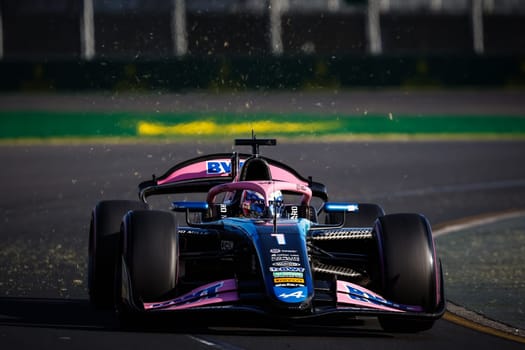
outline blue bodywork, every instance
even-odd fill
[[[306,249],[306,235],[310,228],[311,222],[305,219],[293,220],[280,220],[275,227],[271,220],[249,220],[237,218],[230,218],[222,220],[225,230],[239,230],[243,232],[250,238],[257,253],[263,277],[267,295],[276,302],[284,303],[286,307],[302,309],[308,308],[314,293],[312,275]]]

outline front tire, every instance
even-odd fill
[[[114,278],[117,259],[120,228],[123,217],[128,211],[138,209],[147,209],[148,207],[146,203],[138,201],[124,200],[109,200],[99,202],[92,211],[89,235],[88,264],[88,286],[90,302],[97,307],[102,308],[108,308],[113,306],[114,298]]]
[[[121,257],[116,281],[117,295],[117,310],[121,316],[132,315],[139,311],[143,310],[143,302],[163,301],[176,287],[178,275],[178,240],[176,216],[172,213],[164,211],[149,211],[140,210],[129,212],[124,218],[122,228]]]
[[[380,294],[389,300],[400,304],[421,306],[424,313],[435,313],[438,309],[441,302],[441,269],[435,253],[435,248],[430,226],[426,218],[418,214],[394,214],[380,217],[376,223],[374,231],[379,247],[379,271],[381,289]],[[410,319],[386,317],[379,317],[379,321],[384,330],[396,332],[417,332],[429,329],[433,326],[434,319],[414,317]]]

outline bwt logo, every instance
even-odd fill
[[[208,174],[212,174],[216,175],[221,174],[227,174],[231,173],[231,161],[227,160],[229,161],[207,161],[206,164],[206,173]],[[243,163],[244,162],[240,162],[240,167],[242,167]]]

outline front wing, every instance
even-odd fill
[[[444,296],[441,297],[442,303],[437,310],[431,313],[426,312],[419,306],[401,304],[390,301],[375,293],[361,286],[345,281],[338,281],[336,293],[336,307],[325,306],[313,309],[310,313],[293,314],[287,314],[286,317],[293,319],[315,318],[321,316],[346,314],[350,316],[370,316],[393,315],[397,317],[416,317],[420,319],[439,319],[445,311]],[[240,311],[249,311],[270,316],[277,316],[278,310],[265,308],[255,304],[249,304],[243,301],[239,294],[236,279],[228,279],[207,284],[197,288],[183,295],[173,299],[157,302],[143,303],[144,312],[151,313],[185,310],[186,311],[211,311],[215,310]],[[295,297],[290,294],[290,298]]]

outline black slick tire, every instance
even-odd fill
[[[143,309],[143,302],[164,301],[176,287],[178,274],[178,246],[177,221],[174,214],[166,211],[139,210],[130,212],[124,218],[122,228],[121,256],[116,283],[117,295],[116,307],[120,317],[135,316]]]
[[[95,307],[102,308],[112,308],[114,300],[114,277],[118,251],[120,228],[122,219],[128,211],[138,209],[147,209],[148,205],[140,201],[122,200],[109,200],[99,202],[92,211],[89,234],[88,263],[88,286],[90,301]]]
[[[434,243],[430,226],[426,218],[418,214],[392,214],[383,216],[378,219],[374,230],[379,247],[380,273],[382,277],[380,294],[388,300],[401,304],[422,306],[424,312],[431,314],[437,310],[441,293],[441,275],[440,264],[436,257]],[[399,317],[386,317],[379,317],[379,322],[384,330],[394,332],[417,332],[429,329],[433,326],[434,319],[414,317],[410,319]]]

